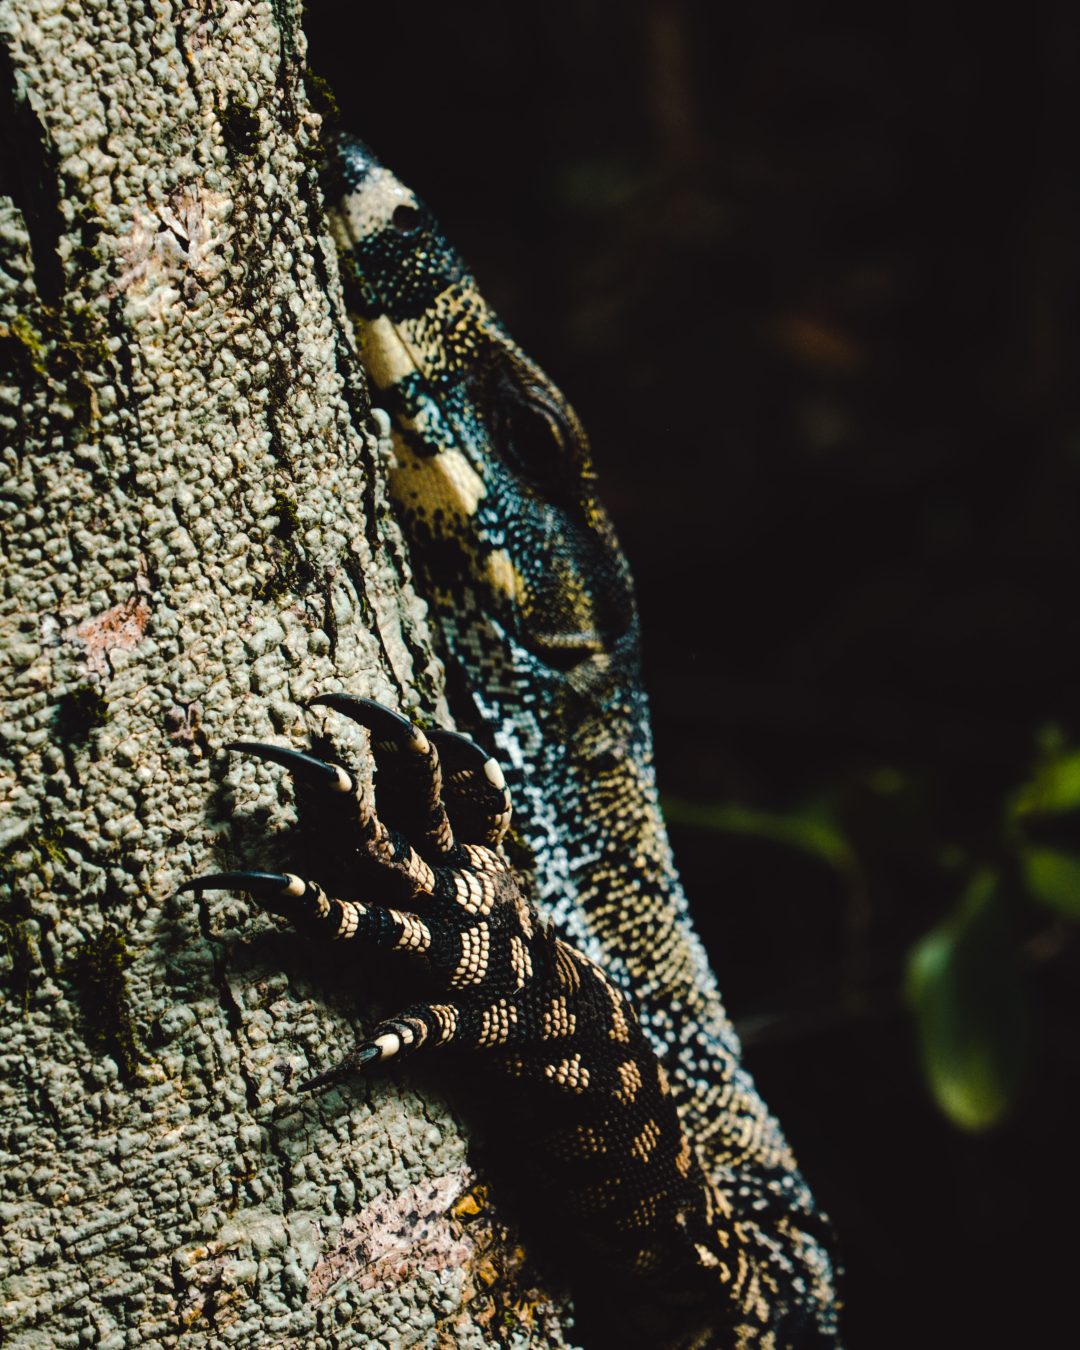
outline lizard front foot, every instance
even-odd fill
[[[555,1197],[575,1218],[560,1243],[586,1256],[595,1286],[603,1269],[618,1284],[623,1311],[651,1345],[661,1344],[660,1326],[697,1308],[702,1315],[729,1326],[746,1299],[758,1317],[759,1245],[735,1218],[729,1200],[708,1181],[679,1120],[664,1071],[626,998],[598,967],[544,925],[499,849],[510,820],[511,802],[500,768],[478,746],[451,732],[426,733],[390,709],[343,693],[312,700],[361,723],[370,733],[376,772],[376,806],[370,805],[347,766],[287,747],[243,741],[227,748],[282,765],[289,771],[324,844],[324,867],[342,878],[343,895],[330,895],[316,879],[286,872],[221,872],[193,878],[181,890],[231,889],[248,892],[263,908],[289,920],[305,936],[408,957],[421,967],[422,997],[380,1023],[338,1063],[300,1084],[302,1091],[327,1087],[373,1064],[437,1049],[459,1053],[497,1072],[503,1087],[481,1094],[504,1118],[502,1133],[530,1166],[538,1195]]]
[[[378,784],[378,810],[367,806],[354,775],[343,765],[286,747],[244,740],[226,747],[284,766],[318,812],[320,836],[334,840],[336,863],[343,857],[361,864],[372,892],[362,899],[329,897],[317,880],[293,874],[237,871],[201,875],[181,885],[180,890],[230,889],[247,892],[265,909],[289,920],[305,935],[408,956],[424,967],[432,999],[417,1001],[396,1016],[382,1022],[335,1067],[301,1084],[303,1091],[330,1085],[374,1062],[440,1045],[475,1050],[513,1043],[527,1020],[524,993],[531,967],[528,948],[537,936],[538,920],[523,896],[519,881],[496,851],[510,821],[510,799],[500,767],[468,739],[446,731],[427,734],[403,717],[371,701],[341,694],[329,694],[313,700],[361,723],[370,731]]]

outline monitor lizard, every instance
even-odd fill
[[[380,405],[373,420],[392,448],[391,488],[441,639],[454,718],[485,747],[449,733],[426,732],[390,710],[341,692],[316,700],[370,728],[377,773],[377,807],[366,806],[347,767],[296,751],[248,742],[233,748],[285,764],[302,794],[316,794],[328,849],[349,859],[355,875],[332,899],[317,881],[288,874],[228,873],[196,878],[187,886],[241,888],[306,932],[412,954],[426,967],[425,1000],[379,1025],[335,1067],[302,1086],[319,1088],[375,1062],[437,1046],[461,1052],[494,1072],[522,1161],[564,1196],[578,1246],[619,1293],[626,1343],[763,1348],[839,1345],[831,1236],[784,1137],[746,1072],[675,869],[658,802],[632,577],[598,493],[586,434],[566,398],[507,334],[427,208],[355,138],[337,137],[330,215],[363,365]],[[504,850],[512,800],[528,883]]]

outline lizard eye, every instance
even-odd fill
[[[537,405],[513,402],[500,409],[499,441],[507,458],[526,480],[542,488],[552,489],[562,483],[567,474],[566,453],[567,430],[547,409]]]
[[[395,208],[391,218],[394,229],[399,233],[405,235],[412,235],[420,228],[421,220],[421,213],[417,208],[403,202]]]
[[[531,368],[520,360],[503,360],[487,373],[479,399],[494,440],[509,468],[550,503],[574,501],[581,479],[588,467],[587,441],[574,413],[542,373]]]

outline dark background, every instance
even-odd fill
[[[969,13],[945,4],[719,6],[694,0],[378,6],[322,1],[308,10],[311,66],[334,88],[344,121],[433,206],[514,334],[569,394],[590,431],[606,496],[638,581],[662,790],[683,875],[753,1071],[842,1238],[849,1347],[1027,1346],[1064,1340],[1076,1257],[1076,1129],[1064,1106],[1080,1065],[1076,926],[1019,882],[1009,804],[1035,767],[1077,746],[1077,644],[1073,641],[1080,495],[1078,371],[1080,11],[1064,5]],[[987,990],[1009,1106],[991,1128],[964,1132],[943,1115],[927,1086],[904,976],[914,944],[953,915],[980,868],[996,877],[997,956],[975,959],[976,983],[945,991],[965,1016]],[[993,1020],[1015,993],[1021,1011],[1002,1031]],[[1055,841],[1076,844],[1066,815]]]

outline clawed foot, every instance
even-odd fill
[[[449,1043],[465,1049],[514,1044],[516,1029],[526,1022],[518,1003],[534,970],[530,952],[539,926],[516,878],[496,851],[511,819],[510,797],[499,765],[469,739],[450,732],[425,733],[402,716],[368,700],[343,694],[327,694],[312,700],[360,723],[369,730],[376,769],[378,810],[371,809],[360,796],[356,777],[345,767],[304,752],[260,742],[236,742],[226,748],[279,764],[289,771],[320,814],[323,833],[331,836],[343,856],[365,859],[381,893],[359,900],[331,898],[316,881],[295,874],[239,871],[203,875],[181,885],[181,891],[228,889],[248,892],[265,910],[288,919],[304,934],[406,954],[425,966],[438,999],[418,1002],[398,1016],[382,1022],[333,1069],[300,1085],[303,1090],[327,1086],[379,1060]]]

